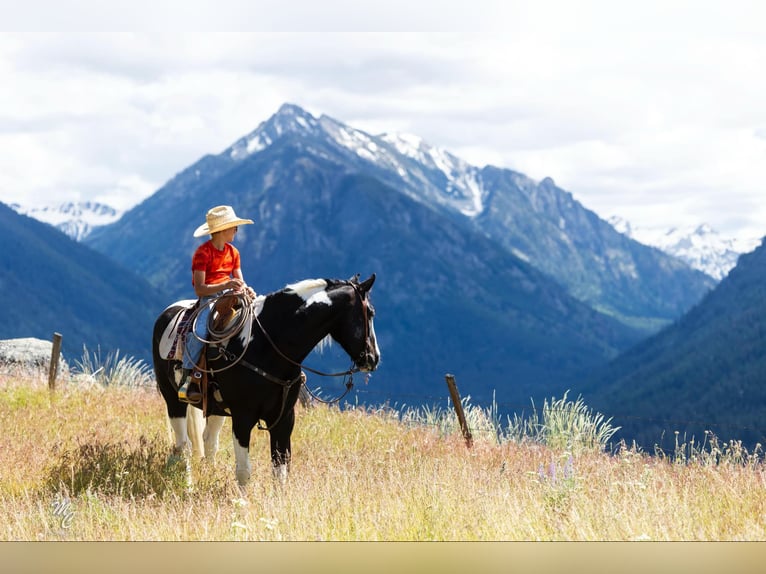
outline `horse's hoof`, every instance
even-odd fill
[[[236,477],[238,484],[241,488],[245,488],[249,482],[251,475],[250,471],[244,470],[236,470]]]

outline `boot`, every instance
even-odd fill
[[[178,399],[183,402],[195,404],[201,402],[202,396],[199,385],[193,378],[193,369],[183,369],[182,382],[178,390]]]

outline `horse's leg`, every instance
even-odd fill
[[[205,454],[203,450],[204,435],[203,430],[204,425],[202,411],[189,405],[187,408],[187,430],[191,445],[192,453],[194,457],[202,458]]]
[[[173,451],[173,455],[180,455],[184,453],[189,445],[189,439],[187,429],[187,417],[185,416],[179,416],[169,417],[170,426],[173,432],[173,438],[174,442]]]
[[[215,457],[219,447],[219,433],[225,421],[226,417],[214,415],[208,417],[203,434],[204,448],[204,455],[206,460],[211,463],[214,462]]]
[[[189,442],[189,435],[187,431],[187,404],[178,400],[177,393],[168,376],[165,371],[160,371],[157,376],[159,389],[166,403],[167,416],[173,433],[174,446],[173,453],[179,455],[186,449]]]
[[[284,413],[282,418],[270,432],[270,441],[272,465],[273,477],[281,482],[285,482],[288,476],[290,468],[291,452],[291,436],[295,422],[295,412],[293,407]]]
[[[245,413],[239,414],[232,413],[232,429],[233,443],[236,465],[236,477],[239,485],[242,489],[247,485],[250,479],[252,470],[249,458],[249,448],[251,432],[256,422],[253,417]]]
[[[175,443],[171,454],[168,460],[168,465],[174,465],[180,463],[184,464],[185,472],[185,480],[187,489],[192,488],[192,482],[191,459],[189,452],[189,441],[187,431],[187,416],[179,416],[176,411],[176,416],[170,416],[171,409],[168,407],[170,425],[174,435]]]
[[[185,469],[187,489],[191,487],[192,483],[191,464],[189,453],[189,436],[187,426],[187,411],[188,405],[178,400],[176,388],[171,379],[173,375],[170,364],[158,357],[155,342],[154,347],[154,356],[155,374],[159,389],[165,401],[169,425],[172,432],[173,448],[167,462],[168,466],[183,463]]]

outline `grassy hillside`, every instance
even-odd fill
[[[730,444],[719,453],[682,448],[673,456],[655,458],[626,448],[611,456],[596,448],[572,448],[572,443],[538,440],[546,433],[498,440],[484,412],[468,409],[476,437],[473,449],[467,449],[453,418],[443,413],[345,410],[321,406],[299,411],[294,440],[294,469],[286,485],[274,484],[269,470],[267,434],[255,432],[251,452],[254,480],[244,493],[235,485],[229,423],[225,424],[220,457],[214,466],[193,460],[194,491],[184,491],[184,464],[166,464],[170,441],[161,398],[144,380],[133,381],[137,386],[86,384],[66,380],[52,397],[42,376],[0,373],[0,486],[0,540],[352,540],[357,541],[488,540],[766,540],[766,477],[762,463]]]

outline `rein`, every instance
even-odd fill
[[[327,373],[311,368],[289,358],[278,348],[260,322],[257,316],[254,316],[255,321],[266,339],[279,356],[291,364],[300,368],[321,376],[330,377],[347,376],[359,371],[360,369],[354,366],[347,370],[342,372],[332,373]]]
[[[324,377],[348,377],[345,383],[346,389],[341,395],[334,399],[328,400],[324,400],[306,386],[306,389],[312,398],[324,404],[331,404],[336,403],[343,399],[350,391],[353,387],[353,374],[361,371],[352,360],[352,365],[348,370],[334,373],[328,373],[314,369],[296,361],[285,355],[277,346],[261,323],[255,314],[254,319],[259,328],[266,339],[279,356],[289,363],[302,369]],[[368,311],[366,301],[355,284],[349,283],[354,290],[355,294],[359,297],[362,304],[364,318],[365,334],[364,340],[367,341],[368,335]]]

